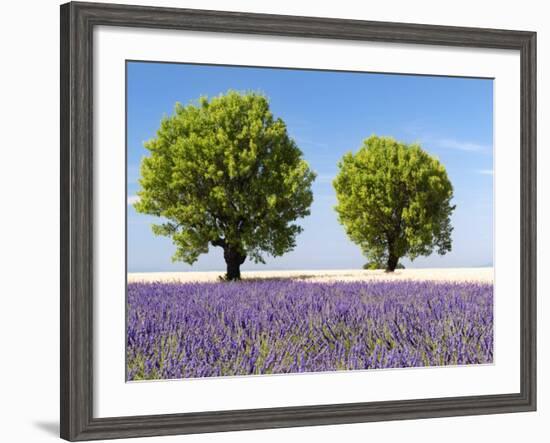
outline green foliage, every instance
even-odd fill
[[[453,196],[453,189],[444,167],[438,160],[427,153],[417,144],[408,145],[387,137],[370,136],[356,154],[346,153],[338,164],[339,172],[333,183],[339,201],[335,208],[349,238],[359,246],[370,261],[376,264],[386,263],[386,270],[392,271],[396,268],[399,258],[406,256],[412,260],[422,255],[430,255],[435,248],[442,255],[451,250],[451,231],[450,215],[455,208],[450,202]]]
[[[162,120],[156,137],[144,144],[151,154],[142,160],[139,199],[134,206],[139,212],[162,217],[166,222],[152,226],[155,234],[171,237],[177,249],[172,260],[193,264],[201,254],[208,252],[210,245],[222,247],[229,267],[230,260],[237,268],[248,257],[256,262],[264,262],[263,253],[279,256],[293,249],[296,237],[303,229],[292,222],[308,215],[312,199],[311,185],[315,177],[294,141],[289,137],[285,123],[270,112],[267,98],[261,94],[230,91],[210,100],[204,97],[186,106],[176,104],[174,114]]]
[[[386,263],[371,261],[364,264],[363,267],[364,270],[381,270],[386,269],[387,264]],[[400,262],[399,262],[396,267],[395,269],[405,269],[405,266]]]

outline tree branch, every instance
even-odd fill
[[[224,248],[226,247],[226,243],[224,239],[220,238],[218,238],[210,242],[214,246],[218,246]]]

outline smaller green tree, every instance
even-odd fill
[[[358,245],[371,263],[385,263],[385,271],[392,272],[398,267],[399,259],[405,256],[413,260],[419,256],[431,254],[435,249],[442,255],[450,251],[452,244],[451,238],[452,228],[450,218],[455,206],[450,203],[453,196],[453,187],[442,164],[416,144],[407,145],[389,137],[372,136],[363,142],[362,146],[356,154],[346,153],[339,163],[339,172],[333,183],[338,202],[335,208],[349,238]]]
[[[293,221],[309,215],[313,196],[310,186],[316,177],[302,157],[302,152],[288,133],[285,123],[272,115],[267,98],[261,94],[229,92],[209,100],[204,97],[186,106],[177,103],[173,115],[162,120],[156,137],[144,144],[150,155],[142,160],[141,169],[139,201],[133,205],[138,212],[162,217],[162,223],[153,225],[153,233],[171,238],[176,248],[173,260],[192,264],[212,246],[222,248],[227,268],[226,279],[232,280],[240,279],[240,266],[248,258],[256,262],[264,262],[264,253],[279,256],[293,249],[296,237],[303,229]]]

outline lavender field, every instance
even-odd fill
[[[127,380],[136,380],[288,373],[491,363],[493,359],[493,284],[487,283],[435,282],[431,281],[311,282],[287,279],[208,283],[128,283]]]

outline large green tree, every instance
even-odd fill
[[[338,164],[339,172],[333,183],[338,199],[336,210],[349,238],[358,245],[370,261],[377,263],[385,263],[386,271],[393,272],[397,266],[400,258],[405,256],[413,260],[419,256],[431,254],[435,248],[442,255],[451,250],[451,238],[452,228],[450,218],[455,206],[450,203],[453,196],[453,187],[442,164],[416,144],[407,145],[389,137],[370,136],[355,154],[347,153]]]
[[[285,123],[272,115],[267,98],[260,94],[229,91],[210,100],[204,97],[186,106],[176,104],[174,114],[162,120],[156,137],[144,144],[151,155],[142,159],[139,200],[134,206],[138,212],[163,217],[163,223],[153,225],[153,233],[171,238],[176,248],[173,260],[191,264],[211,246],[222,247],[227,268],[226,279],[233,280],[240,279],[240,265],[248,258],[256,262],[264,262],[264,253],[279,256],[293,249],[296,237],[303,229],[293,221],[309,215],[312,198],[311,185],[315,177],[293,139],[289,137]]]

